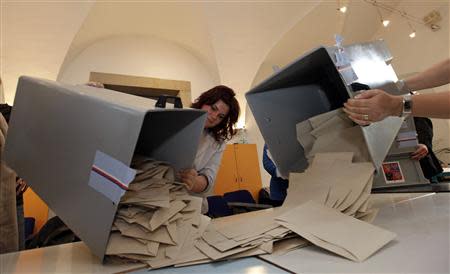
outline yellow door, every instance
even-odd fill
[[[258,197],[258,193],[262,187],[260,171],[259,162],[257,152],[256,144],[235,144],[235,148],[237,167],[239,185],[240,189],[244,189],[249,190],[256,202]]]
[[[215,195],[222,195],[227,192],[234,191],[239,189],[239,184],[237,180],[236,166],[235,153],[233,145],[227,145],[222,158],[220,167],[218,171],[215,183],[214,192]]]

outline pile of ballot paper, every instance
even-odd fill
[[[314,244],[335,253],[355,261],[363,261],[390,241],[395,238],[395,234],[386,230],[370,224],[376,216],[377,210],[370,207],[369,200],[372,185],[374,168],[371,162],[352,163],[353,153],[316,153],[310,167],[303,173],[291,173],[287,199],[280,210],[284,212],[277,217],[278,223],[290,229]]]
[[[368,200],[371,189],[374,169],[372,163],[352,163],[353,153],[319,153],[315,155],[314,160],[306,172],[296,174],[291,172],[290,183],[287,197],[282,207],[241,214],[212,220],[205,232],[195,245],[204,255],[204,260],[216,260],[268,253],[281,254],[311,243],[352,260],[357,261],[363,261],[394,238],[396,234],[370,224],[377,211],[369,208]]]
[[[197,252],[196,260],[204,262],[267,253],[282,254],[291,250],[313,244],[354,261],[363,261],[396,237],[395,234],[371,224],[378,210],[370,207],[369,201],[372,185],[374,171],[360,127],[354,125],[340,109],[314,117],[297,125],[299,140],[305,149],[305,154],[310,161],[308,169],[302,173],[291,173],[287,197],[282,207],[220,218],[213,219],[201,238],[195,242],[195,247],[202,252]]]
[[[147,158],[137,156],[133,159],[132,168],[137,169],[137,174],[133,182],[129,184],[128,189],[122,197],[116,214],[106,252],[107,255],[112,255],[129,260],[145,262],[152,267],[160,267],[171,265],[186,252],[183,248],[188,246],[191,239],[198,238],[207,226],[209,218],[200,214],[202,198],[190,196],[184,186],[175,182],[174,169],[165,163],[151,160]]]
[[[354,261],[364,261],[394,238],[396,234],[371,224],[378,211],[370,207],[369,199],[371,191],[374,172],[360,128],[352,123],[340,109],[311,118],[297,125],[299,139],[310,162],[308,169],[302,173],[291,173],[287,197],[282,207],[265,209],[211,220],[200,213],[201,199],[189,195],[184,186],[176,182],[173,169],[166,164],[139,157],[134,160],[133,167],[138,170],[137,176],[121,200],[107,248],[107,254],[147,263],[152,269],[171,265],[180,266],[265,254],[281,254],[312,244]]]

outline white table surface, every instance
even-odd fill
[[[373,206],[381,209],[374,223],[398,234],[397,238],[371,257],[361,263],[357,263],[312,246],[293,251],[282,256],[266,255],[262,258],[284,269],[297,273],[450,273],[450,217],[450,193],[445,193],[432,194],[374,194],[371,199]],[[114,273],[126,271],[148,272],[141,269],[145,265],[135,264],[119,265],[101,264],[100,260],[92,254],[84,243],[80,242],[0,255],[0,273]],[[179,268],[166,268],[152,271],[149,273],[247,273],[251,274],[286,273],[281,269],[263,261],[257,258],[246,258],[238,260]]]
[[[171,267],[148,271],[145,264],[130,264],[122,265],[102,264],[98,258],[90,252],[87,246],[82,242],[78,242],[55,246],[5,254],[0,256],[0,274],[7,274],[30,273],[124,273],[144,274],[147,273],[158,274],[169,273],[173,274],[198,273],[221,273],[274,274],[282,274],[289,273],[269,263],[254,257],[245,258],[237,260],[218,262],[207,264],[198,265],[175,268]]]
[[[249,274],[283,274],[290,273],[270,263],[264,261],[256,257],[249,257],[236,260],[217,262],[205,264],[182,267],[174,268],[175,267],[157,269],[149,271],[147,270],[141,270],[129,273],[136,274],[184,274],[191,273],[200,274],[209,273],[232,274],[236,273]]]
[[[260,257],[264,259],[291,271],[297,273],[428,273],[450,273],[450,193],[431,193],[427,194],[372,194],[373,205],[381,209],[373,224],[396,233],[398,237],[365,261],[360,263],[354,262],[328,252],[315,246],[311,246],[290,252],[282,256],[266,255]]]
[[[127,270],[141,268],[145,266],[144,264],[130,264],[122,265],[102,264],[99,258],[94,255],[83,242],[78,242],[74,243],[64,244],[43,248],[39,248],[16,252],[0,255],[0,274],[33,273],[90,273],[94,274],[99,273],[115,273]]]

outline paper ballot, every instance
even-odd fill
[[[390,241],[397,237],[394,233],[375,226],[346,215],[314,201],[309,201],[276,218],[278,223],[290,229],[314,244],[335,253],[355,261],[363,261]]]

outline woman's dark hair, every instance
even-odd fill
[[[202,93],[191,106],[192,108],[201,109],[203,105],[212,105],[218,101],[221,100],[227,105],[229,106],[229,111],[227,116],[216,126],[207,130],[212,134],[216,141],[221,142],[231,139],[236,133],[236,130],[232,127],[237,121],[239,116],[240,110],[239,103],[235,97],[235,93],[232,89],[228,87],[223,85],[218,86],[214,87],[209,90]]]

